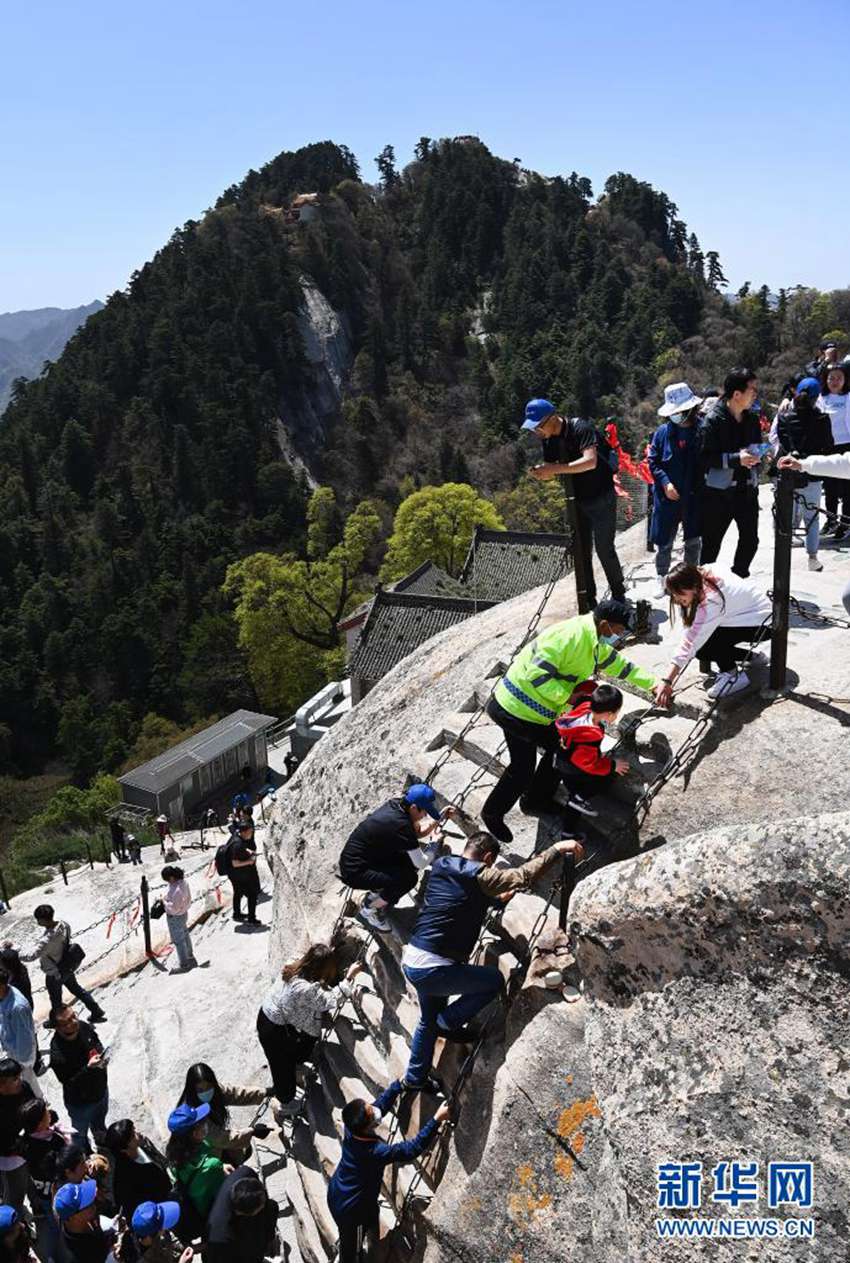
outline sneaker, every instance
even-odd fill
[[[303,1094],[297,1094],[292,1100],[274,1108],[273,1113],[275,1120],[280,1123],[294,1118],[302,1113],[305,1103],[305,1098]]]
[[[652,592],[652,599],[658,601],[667,599],[668,594],[667,593],[663,577],[661,577],[659,584]]]
[[[726,698],[749,687],[750,683],[749,676],[745,670],[721,672],[712,686],[708,691],[708,695],[713,699]]]
[[[374,908],[365,901],[360,906],[358,915],[371,927],[383,933],[389,932],[391,927],[382,909]]]
[[[445,1092],[442,1085],[435,1075],[430,1074],[418,1084],[403,1078],[401,1082],[403,1091],[414,1092],[420,1092],[427,1095],[441,1096],[445,1096]]]
[[[809,571],[820,572],[824,569],[823,565],[819,560],[817,554],[810,554],[808,557],[808,567]]]
[[[486,815],[482,813],[481,819],[488,832],[500,842],[505,845],[509,845],[513,840],[513,834],[501,818],[491,815]]]
[[[583,796],[572,791],[569,795],[567,806],[568,808],[581,814],[590,817],[596,817],[598,813]]]
[[[178,964],[171,967],[168,971],[170,975],[181,974],[187,972],[191,967],[187,965],[182,965]]]
[[[106,1014],[101,1010],[90,1014],[89,1019],[91,1023],[99,1023],[106,1022],[108,1019]]]

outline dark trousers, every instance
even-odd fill
[[[299,1031],[288,1025],[280,1025],[269,1020],[261,1008],[257,1020],[257,1034],[269,1066],[275,1095],[282,1105],[292,1100],[296,1094],[296,1067],[310,1056],[316,1043],[316,1037]]]
[[[359,867],[347,864],[343,858],[340,863],[340,873],[346,884],[356,890],[365,890],[377,892],[388,904],[395,905],[406,893],[415,888],[418,878],[417,870],[407,855],[402,853],[394,862],[387,860],[382,862],[380,868]]]
[[[617,774],[613,769],[606,774],[592,774],[575,767],[564,760],[557,760],[556,767],[567,790],[588,798],[607,791],[617,778]]]
[[[824,505],[831,518],[840,514],[848,519],[844,526],[850,526],[850,483],[845,479],[827,478],[823,480],[824,492]],[[845,453],[850,450],[850,444],[836,444],[833,448],[833,453]]]
[[[622,570],[615,546],[616,524],[616,495],[613,489],[603,495],[589,500],[576,499],[578,531],[587,569],[587,593],[590,603],[595,606],[597,598],[592,562],[592,552],[594,545],[613,597],[617,599],[625,599],[625,590]]]
[[[751,641],[755,638],[760,629],[760,624],[740,627],[718,627],[699,650],[699,662],[715,662],[721,672],[733,670],[737,662],[743,661],[747,655]]]
[[[260,892],[259,883],[248,885],[239,884],[231,878],[233,893],[233,907],[234,915],[238,916],[242,914],[242,903],[243,897],[247,899],[247,905],[248,909],[247,916],[250,921],[256,919],[256,911],[257,899]]]
[[[75,974],[71,973],[62,978],[45,974],[45,982],[50,1001],[51,1012],[60,1007],[63,1002],[62,995],[63,986],[74,996],[81,1000],[92,1015],[97,1015],[102,1011],[99,1005],[92,995],[80,985]]]
[[[379,1215],[377,1205],[373,1214],[363,1223],[363,1217],[352,1219],[347,1217],[338,1219],[334,1215],[339,1231],[339,1244],[338,1263],[360,1263],[368,1258],[370,1253],[367,1243],[367,1236],[371,1235],[376,1242],[379,1231]],[[361,1239],[363,1244],[362,1253],[360,1249]]]
[[[758,494],[756,488],[721,490],[704,486],[702,494],[703,531],[702,538],[701,564],[706,565],[716,561],[725,535],[733,521],[738,527],[738,542],[731,570],[736,574],[744,578],[749,576],[749,568],[758,548]]]
[[[487,707],[487,715],[504,730],[510,764],[489,796],[482,810],[483,814],[500,819],[512,808],[522,795],[539,807],[550,802],[559,781],[553,765],[553,757],[561,745],[553,724],[537,724],[514,717],[492,697]],[[538,765],[537,760],[538,746],[544,751]]]

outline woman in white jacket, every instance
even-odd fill
[[[850,450],[843,453],[820,456],[811,456],[800,459],[789,455],[781,457],[778,463],[780,469],[786,468],[820,478],[830,478],[838,480],[850,480]],[[842,601],[846,610],[850,615],[850,579],[842,592]]]
[[[669,705],[674,682],[695,656],[718,665],[718,676],[708,692],[711,698],[727,697],[747,687],[750,682],[746,670],[738,667],[737,663],[746,659],[750,645],[772,613],[771,600],[751,580],[742,578],[715,564],[700,567],[681,563],[666,576],[665,587],[671,601],[671,623],[674,619],[676,607],[680,609],[684,630],[682,641],[663,680],[657,699],[659,705]]]

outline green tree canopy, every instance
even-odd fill
[[[468,484],[446,483],[440,486],[423,488],[408,496],[398,508],[381,575],[384,580],[398,579],[429,559],[455,577],[459,574],[468,551],[476,524],[492,529],[504,529],[504,523],[492,502],[480,495]]]

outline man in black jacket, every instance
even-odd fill
[[[558,476],[572,476],[579,531],[587,564],[587,596],[591,606],[598,604],[592,562],[592,549],[594,545],[614,599],[625,600],[624,578],[615,545],[616,523],[616,496],[613,477],[614,471],[600,448],[599,436],[591,422],[578,418],[567,418],[557,413],[553,404],[546,399],[533,399],[527,404],[522,429],[533,432],[543,443],[543,463],[529,470],[530,477],[545,481]]]
[[[21,1106],[36,1097],[31,1087],[23,1081],[21,1064],[13,1058],[5,1058],[0,1061],[0,1157],[3,1161],[3,1168],[0,1172],[0,1195],[2,1201],[20,1211],[27,1193],[29,1178],[28,1164],[25,1160],[19,1113]]]
[[[418,852],[441,818],[433,788],[424,784],[416,784],[409,787],[401,798],[391,799],[365,818],[350,835],[340,856],[339,869],[343,879],[352,889],[369,891],[361,906],[360,915],[372,927],[386,933],[391,928],[383,910],[396,904],[417,883],[417,867],[410,855]],[[448,808],[441,814],[447,818],[453,814],[453,808]]]
[[[243,1165],[228,1175],[218,1191],[208,1219],[205,1256],[206,1263],[263,1263],[263,1259],[274,1252],[274,1241],[279,1205],[268,1197],[262,1184],[253,1170]]]
[[[92,1136],[105,1130],[109,1101],[107,1073],[103,1047],[93,1026],[79,1020],[70,1006],[64,1006],[55,1012],[56,1030],[50,1045],[50,1066],[63,1088],[63,1097],[74,1131],[83,1145],[88,1145],[88,1134],[91,1129]]]
[[[716,562],[726,531],[734,520],[738,528],[738,542],[732,567],[734,573],[744,578],[749,577],[749,567],[758,549],[758,467],[766,450],[758,418],[751,410],[758,393],[756,376],[749,368],[734,368],[725,379],[723,393],[704,418],[700,427],[704,481],[701,499],[702,515],[702,540],[701,563]]]
[[[834,450],[830,417],[815,405],[821,391],[818,378],[809,377],[801,380],[795,388],[793,406],[777,413],[776,424],[777,456],[793,455],[800,458],[828,455]],[[819,559],[821,480],[797,472],[793,476],[795,491],[794,524],[803,516],[806,532],[806,545],[809,569],[816,572],[824,570]]]

